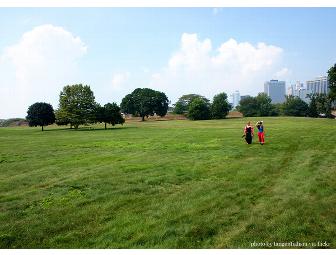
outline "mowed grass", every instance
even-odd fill
[[[247,120],[256,121],[256,117],[213,121],[163,121],[129,122],[122,126],[103,131],[103,126],[73,130],[55,127],[47,127],[44,133],[38,128],[0,128],[0,248],[250,248],[250,242],[309,242],[326,241],[330,248],[336,248],[336,120],[300,118],[263,118],[266,131],[266,144],[261,147],[254,138],[254,144],[248,146],[241,137],[243,128]]]

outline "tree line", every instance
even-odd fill
[[[169,107],[170,102],[167,96],[162,92],[147,88],[138,88],[123,98],[119,107],[116,103],[108,103],[103,106],[96,102],[93,92],[88,85],[76,84],[65,86],[59,96],[59,108],[55,111],[49,103],[39,102],[29,106],[26,118],[30,126],[41,126],[43,132],[45,126],[56,123],[58,125],[70,125],[70,128],[77,129],[80,125],[84,125],[98,123],[105,123],[105,130],[108,123],[113,126],[117,124],[123,124],[125,120],[122,114],[131,114],[137,117],[141,117],[142,121],[155,114],[162,117],[166,115]],[[188,118],[194,120],[208,119],[213,118],[217,119],[226,117],[231,107],[227,100],[227,96],[224,92],[215,96],[212,103],[204,97],[194,94],[183,96],[176,104],[183,104],[183,111],[186,110]]]
[[[35,103],[28,108],[27,114],[26,118],[30,126],[41,126],[43,132],[44,126],[50,125],[55,123],[58,125],[70,125],[70,128],[78,129],[79,125],[84,125],[98,123],[105,123],[105,130],[110,123],[113,126],[117,124],[122,124],[126,121],[121,113],[130,114],[136,116],[140,116],[144,121],[144,117],[156,114],[160,116],[165,116],[167,112],[169,103],[167,96],[162,92],[146,88],[139,88],[124,97],[120,106],[114,102],[108,103],[103,106],[96,102],[93,92],[88,85],[78,84],[64,86],[59,96],[59,108],[55,112],[53,108],[49,103],[39,102]]]
[[[43,127],[55,123],[58,125],[70,125],[70,128],[78,129],[79,125],[84,125],[96,123],[105,123],[105,130],[108,124],[114,125],[119,124],[123,124],[125,120],[122,114],[130,114],[141,117],[142,121],[146,118],[155,114],[162,117],[166,115],[169,107],[170,102],[167,96],[162,92],[147,88],[137,88],[131,93],[125,96],[119,106],[114,102],[106,104],[102,106],[95,101],[94,94],[89,85],[75,84],[65,86],[59,96],[59,107],[55,112],[53,108],[49,103],[39,102],[29,106],[26,118],[30,126],[41,126],[43,132]],[[321,116],[332,117],[331,111],[336,102],[336,64],[328,70],[329,90],[329,95],[317,94],[310,95],[310,103],[308,104],[298,97],[290,96],[286,96],[286,101],[281,104],[272,104],[271,100],[265,93],[260,93],[256,97],[248,96],[241,100],[237,110],[241,112],[245,117],[256,116],[277,116],[281,115],[292,116],[302,116],[317,117]],[[177,114],[183,114],[192,120],[222,119],[226,117],[232,108],[227,99],[227,94],[223,92],[215,95],[212,101],[201,95],[195,94],[182,95],[174,105],[173,112]]]
[[[229,112],[232,108],[227,99],[227,94],[223,92],[214,96],[212,102],[204,96],[196,94],[189,94],[181,96],[175,104],[174,103],[173,113],[178,114],[182,114],[186,115],[189,119],[194,120],[222,119],[226,118]]]
[[[239,106],[238,104],[237,110],[242,113],[245,117],[262,116],[286,116],[309,117],[320,117],[322,116],[331,118],[334,116],[331,114],[332,106],[331,101],[327,95],[321,94],[315,94],[309,95],[310,99],[309,104],[304,101],[300,98],[292,95],[286,96],[285,102],[283,103],[272,104],[270,96],[269,98],[265,93],[260,93],[255,97],[248,96],[241,100]]]

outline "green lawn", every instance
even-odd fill
[[[308,242],[327,241],[332,248],[336,248],[336,120],[300,118],[263,118],[266,132],[266,144],[262,146],[255,140],[253,145],[247,145],[241,137],[243,128],[247,119],[233,119],[213,121],[163,121],[129,122],[122,126],[103,131],[103,125],[75,130],[47,126],[44,133],[38,128],[0,128],[0,248],[23,248],[246,248],[250,248],[250,242]],[[250,118],[254,123],[258,119]]]

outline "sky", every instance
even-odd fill
[[[16,117],[25,117],[28,107],[35,102],[48,102],[57,110],[59,94],[64,86],[79,83],[90,85],[98,103],[103,105],[109,102],[120,103],[123,97],[139,87],[146,87],[165,92],[172,104],[182,95],[190,93],[202,94],[211,100],[215,94],[224,92],[229,95],[238,89],[241,95],[250,95],[254,96],[263,91],[263,85],[266,80],[277,79],[286,81],[287,87],[298,80],[303,82],[325,74],[336,61],[336,35],[334,31],[336,23],[336,8],[0,8],[0,119]]]

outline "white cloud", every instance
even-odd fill
[[[142,69],[143,73],[147,74],[150,73],[150,69],[146,67],[143,67]]]
[[[212,10],[212,14],[215,15],[216,15],[222,11],[222,8],[213,8]]]
[[[249,94],[254,95],[263,90],[263,84],[265,80],[272,79],[275,72],[281,68],[282,61],[283,49],[279,47],[260,42],[256,45],[246,42],[238,42],[232,38],[227,41],[222,43],[217,49],[213,49],[211,39],[200,40],[197,34],[190,34],[184,33],[181,37],[180,48],[172,55],[167,64],[161,71],[152,75],[150,85],[161,89],[167,92],[168,97],[174,102],[180,96],[186,93],[198,93],[211,98],[217,93],[222,92],[231,93],[235,90],[240,90],[241,94]]]
[[[75,36],[64,28],[48,24],[39,26],[23,34],[19,41],[15,44],[5,48],[1,56],[0,65],[2,71],[1,76],[5,82],[1,84],[0,118],[19,116],[26,112],[28,106],[37,101],[43,101],[51,103],[56,107],[59,93],[63,86],[70,83],[75,82],[78,70],[78,61],[87,51],[87,47],[80,38]]]
[[[291,72],[288,68],[284,67],[286,68],[283,68],[275,73],[275,77],[279,79],[281,79],[288,78],[288,77],[291,73]]]
[[[139,70],[139,73],[136,73],[126,71],[112,72],[112,75],[104,77],[101,83],[97,86],[92,88],[95,95],[96,101],[103,105],[107,103],[115,102],[120,104],[123,97],[128,94],[132,92],[135,88],[139,87],[139,81],[144,81],[143,77],[139,77],[139,74],[143,74],[143,70]],[[91,84],[97,84],[97,80],[93,80]]]
[[[112,80],[112,89],[115,90],[119,90],[123,89],[126,85],[126,83],[128,80],[130,76],[130,74],[129,72],[126,72],[122,73],[117,73],[113,75]]]
[[[263,43],[254,44],[247,42],[239,42],[232,38],[215,47],[209,38],[202,39],[196,34],[183,33],[181,37],[180,46],[167,61],[164,67],[153,72],[147,68],[140,68],[140,73],[132,72],[132,76],[127,72],[114,73],[112,77],[107,74],[102,87],[93,88],[98,102],[108,102],[115,101],[120,102],[123,97],[138,87],[150,87],[154,89],[164,91],[173,103],[182,95],[188,93],[199,93],[211,99],[216,93],[225,92],[229,94],[238,89],[242,95],[247,94],[254,95],[263,90],[264,81],[275,78],[286,78],[291,72],[282,64],[283,48]],[[55,108],[57,107],[59,93],[64,85],[81,82],[79,74],[79,60],[87,53],[87,47],[81,39],[64,28],[51,25],[43,25],[34,28],[30,31],[24,33],[17,43],[4,49],[0,57],[0,118],[20,116],[24,117],[28,106],[34,102],[41,101],[52,103]]]
[[[171,57],[169,61],[169,70],[176,71],[180,69],[185,69],[188,71],[195,71],[200,70],[206,67],[209,63],[209,54],[212,48],[211,42],[209,39],[205,39],[203,42],[199,41],[196,34],[189,34],[183,33],[181,40],[181,46],[180,50]]]

